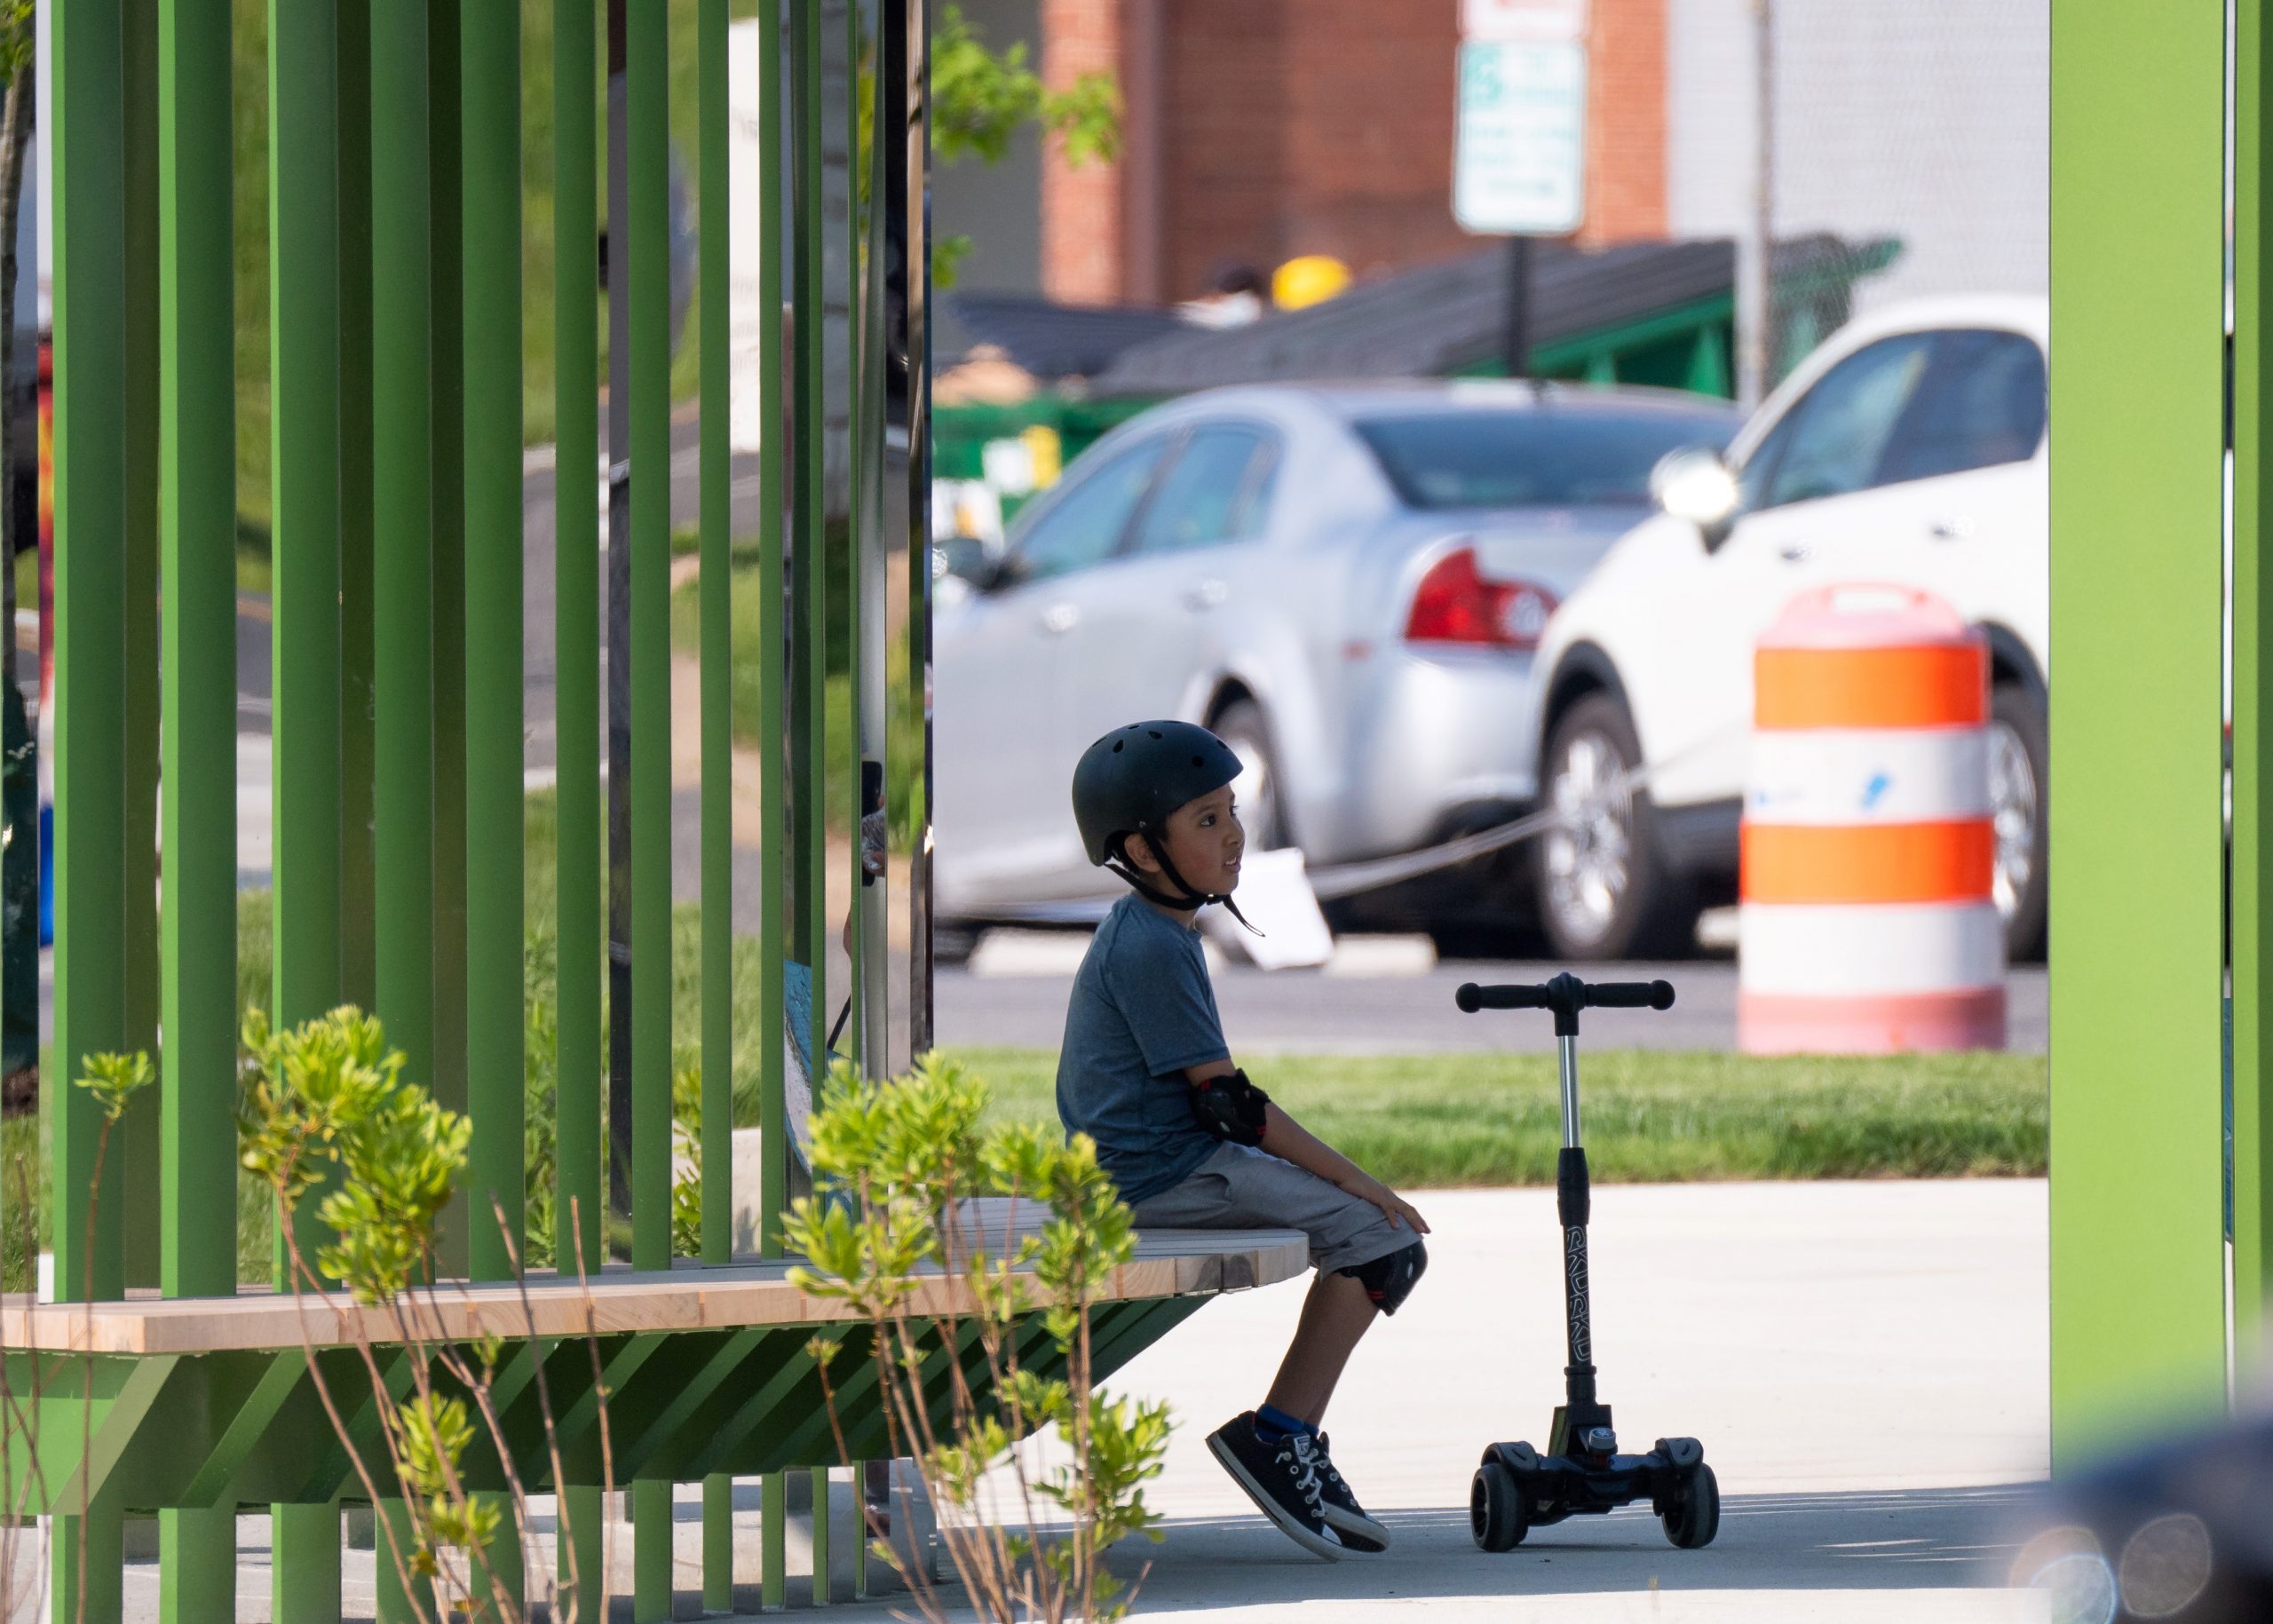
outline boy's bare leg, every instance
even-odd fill
[[[1320,1271],[1307,1295],[1298,1327],[1265,1402],[1315,1429],[1319,1425],[1350,1353],[1379,1312],[1361,1281],[1350,1275]]]

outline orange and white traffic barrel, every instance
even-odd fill
[[[1992,896],[1995,842],[1988,772],[1988,653],[1984,638],[1941,598],[1905,586],[1857,584],[1823,588],[1797,596],[1759,641],[1754,655],[1754,726],[1742,828],[1738,1042],[1744,1053],[1860,1053],[2003,1047],[2007,1028],[2003,926]]]

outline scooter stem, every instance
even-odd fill
[[[1575,1034],[1557,1034],[1564,1141],[1557,1164],[1557,1208],[1564,1235],[1564,1257],[1566,1306],[1566,1390],[1572,1424],[1591,1414],[1596,1406],[1595,1369],[1591,1360],[1590,1295],[1587,1228],[1590,1214],[1590,1181],[1580,1135]]]

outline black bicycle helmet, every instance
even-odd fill
[[[1175,869],[1157,836],[1175,810],[1234,780],[1243,769],[1237,755],[1209,730],[1184,721],[1162,720],[1136,723],[1105,734],[1087,749],[1076,767],[1073,781],[1073,811],[1090,862],[1113,870],[1142,894],[1166,907],[1185,910],[1220,902],[1246,924],[1228,894],[1196,891]],[[1123,845],[1128,835],[1144,833],[1176,893],[1162,894],[1128,860]]]

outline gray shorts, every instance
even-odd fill
[[[1381,1208],[1295,1165],[1256,1149],[1225,1142],[1180,1184],[1132,1206],[1137,1228],[1296,1229],[1308,1235],[1311,1263],[1323,1273],[1362,1264],[1402,1250],[1419,1238],[1410,1228],[1393,1226]]]

